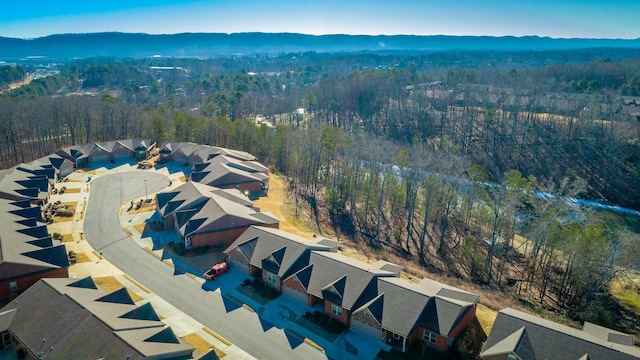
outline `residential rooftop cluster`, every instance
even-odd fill
[[[109,292],[96,285],[90,277],[82,279],[43,279],[32,286],[17,298],[4,307],[0,313],[0,322],[3,326],[2,332],[10,334],[15,344],[21,344],[18,351],[34,359],[50,358],[55,359],[125,359],[188,358],[193,351],[193,347],[176,336],[171,329],[163,323],[150,303],[137,306],[125,288]]]
[[[252,226],[225,250],[232,267],[259,278],[283,294],[314,308],[318,308],[342,324],[405,351],[414,343],[423,342],[437,350],[446,351],[474,317],[479,296],[429,279],[424,279],[417,283],[400,277],[402,266],[381,260],[371,264],[337,253],[338,242],[324,238],[311,241],[280,230],[256,226]]]
[[[427,278],[416,281],[402,275],[403,266],[385,261],[366,263],[338,253],[339,242],[323,237],[307,239],[279,229],[279,220],[270,212],[260,212],[249,196],[268,190],[269,170],[246,152],[190,143],[169,142],[160,146],[148,138],[87,144],[64,148],[52,155],[0,172],[0,298],[11,300],[0,311],[0,332],[28,356],[58,358],[188,358],[193,348],[175,335],[158,316],[150,303],[137,306],[125,289],[109,292],[97,286],[91,278],[68,279],[70,262],[64,244],[49,234],[42,215],[57,184],[76,169],[106,162],[146,160],[157,153],[159,162],[190,166],[190,177],[184,184],[156,194],[153,220],[161,224],[165,230],[177,232],[184,248],[218,247],[222,249],[231,268],[258,279],[281,295],[288,297],[350,329],[402,351],[418,344],[440,351],[449,350],[475,317],[480,296]],[[587,323],[581,331],[511,309],[500,311],[480,357],[486,359],[639,359],[640,354],[629,335]]]

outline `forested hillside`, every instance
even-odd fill
[[[31,39],[21,39],[0,37],[0,46],[3,50],[2,56],[12,59],[23,58],[29,56],[44,56],[57,59],[66,59],[97,56],[122,58],[129,57],[139,58],[157,55],[173,57],[200,57],[204,58],[241,55],[251,56],[257,54],[276,54],[311,51],[329,53],[333,52],[406,51],[435,52],[457,50],[483,50],[512,51],[533,50],[537,51],[594,48],[638,48],[640,40],[606,39],[555,39],[546,37],[530,36],[519,37],[509,36],[457,36],[437,35],[431,36],[409,35],[343,35],[339,34],[318,36],[295,33],[188,33],[155,35],[139,33],[104,32],[106,33],[59,34]]]
[[[11,84],[15,82],[22,81],[26,76],[26,71],[23,67],[19,66],[0,66],[0,90],[4,90],[6,88]]]
[[[159,141],[187,141],[241,149],[250,152],[287,178],[300,210],[309,209],[317,221],[326,221],[350,241],[385,256],[399,256],[428,270],[454,276],[502,290],[527,302],[554,309],[566,309],[571,317],[614,326],[621,316],[602,304],[611,280],[640,259],[637,219],[617,218],[565,201],[569,198],[599,199],[640,210],[639,154],[640,103],[640,61],[634,58],[635,50],[590,49],[578,51],[522,52],[453,52],[426,54],[339,54],[297,53],[275,56],[252,56],[204,60],[188,59],[85,59],[63,64],[59,74],[0,95],[0,162],[6,167],[40,157],[66,145],[127,138],[153,138]]]

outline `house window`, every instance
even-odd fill
[[[2,331],[0,346],[0,350],[4,349],[6,347],[10,346],[12,342],[12,338],[10,333],[8,332],[10,331],[4,331],[3,333]]]
[[[434,333],[425,330],[423,336],[424,340],[430,343],[436,343],[437,335]]]
[[[370,313],[369,309],[365,309],[364,312],[364,316],[367,317],[371,317],[371,311]]]
[[[514,354],[511,353],[507,355],[507,360],[518,360],[518,357]]]
[[[268,273],[268,276],[267,277],[269,282],[274,283],[278,282],[277,281],[277,277],[276,275],[272,273]]]
[[[13,292],[17,292],[18,290],[17,283],[15,282],[10,282],[10,291]]]
[[[339,306],[332,304],[332,306],[331,310],[332,314],[337,316],[340,317],[342,316],[342,308]]]
[[[295,275],[293,278],[293,283],[297,283],[295,284],[299,283],[299,281],[297,277]]]
[[[400,335],[396,333],[393,333],[392,335],[393,339],[400,340]]]

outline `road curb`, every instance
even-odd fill
[[[321,346],[312,340],[291,329],[292,328],[287,328],[286,327],[285,332],[289,333],[294,336],[302,340],[306,343],[311,346],[315,349],[319,351],[324,353],[325,349]]]
[[[146,251],[155,257],[160,260],[162,260],[161,255],[158,254],[148,247],[144,247],[145,252]]]
[[[129,276],[125,274],[123,274],[123,277],[136,286],[142,290],[146,293],[151,293],[151,291],[149,290],[141,284]]]
[[[317,350],[323,352],[323,353],[325,352],[324,348],[308,338],[304,338],[304,342],[308,344]]]
[[[202,330],[204,331],[215,338],[220,341],[224,344],[228,346],[232,346],[232,343],[223,337],[207,327],[203,327]]]

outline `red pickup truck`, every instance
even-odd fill
[[[207,280],[214,280],[219,276],[229,271],[229,266],[226,262],[222,262],[213,266],[203,274],[203,277]]]

